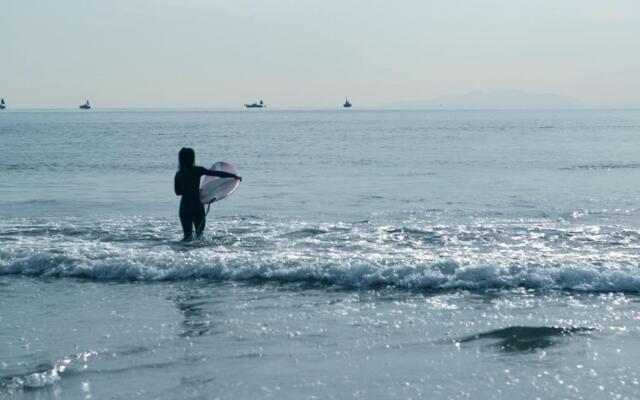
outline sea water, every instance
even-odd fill
[[[37,399],[384,399],[639,398],[640,389],[640,110],[506,111],[267,110],[176,110],[8,111],[0,112],[0,398]],[[194,147],[197,164],[207,166],[219,160],[235,163],[245,179],[236,194],[211,207],[204,240],[182,245],[173,182],[179,148]]]

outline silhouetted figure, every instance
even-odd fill
[[[184,234],[183,240],[187,241],[192,239],[194,224],[196,231],[197,238],[201,237],[205,227],[205,214],[204,205],[200,202],[199,193],[200,180],[203,175],[215,176],[225,178],[233,178],[243,180],[240,176],[226,172],[209,170],[203,167],[194,165],[195,161],[195,154],[193,149],[189,148],[182,148],[179,152],[179,169],[175,176],[174,184],[174,188],[176,195],[182,196],[179,211],[179,215]]]

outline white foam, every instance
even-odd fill
[[[3,242],[0,248],[0,274],[82,278],[96,280],[164,281],[198,279],[245,281],[260,280],[287,282],[313,281],[359,288],[387,285],[402,288],[446,289],[526,288],[592,291],[640,291],[639,256],[628,247],[638,245],[639,233],[625,228],[582,226],[560,226],[548,223],[533,225],[527,223],[489,224],[485,222],[474,225],[448,227],[444,225],[406,229],[391,229],[387,225],[361,224],[319,224],[312,226],[304,222],[269,223],[256,221],[233,221],[219,227],[217,239],[191,246],[183,246],[162,238],[157,228],[145,228],[143,224],[120,221],[95,229],[74,226],[72,233],[47,234],[53,227],[39,227],[31,237],[15,227],[15,240]]]
[[[152,256],[141,254],[130,254],[94,260],[86,258],[75,259],[44,254],[37,254],[14,260],[3,261],[0,267],[0,274],[13,274],[54,277],[72,277],[99,280],[119,280],[152,281],[201,279],[232,280],[272,280],[284,282],[316,281],[360,288],[388,285],[406,288],[448,289],[457,288],[474,289],[523,287],[546,289],[568,289],[590,291],[640,291],[640,279],[635,269],[629,266],[611,265],[599,268],[592,265],[563,264],[557,265],[503,266],[488,264],[475,264],[463,265],[452,259],[441,262],[406,265],[378,260],[350,258],[344,259],[323,259],[322,255],[312,259],[291,254],[273,255],[256,259],[250,256],[217,255],[207,251],[185,256],[163,253]]]

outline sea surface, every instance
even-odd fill
[[[640,110],[514,111],[419,111],[353,110],[6,110],[0,113],[0,398],[54,399],[638,399],[640,393]],[[179,148],[194,147],[197,164],[208,166],[218,159],[234,163],[245,178],[236,194],[212,206],[204,240],[182,245],[173,184]]]

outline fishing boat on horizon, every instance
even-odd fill
[[[0,99],[0,110],[4,110],[6,108],[6,104],[4,100],[4,98]]]
[[[91,107],[89,101],[90,100],[86,100],[86,102],[78,107],[83,110],[87,110],[91,109]]]
[[[346,99],[345,97],[345,101],[343,105],[344,108],[348,108],[352,107],[352,103],[349,102],[347,97]]]
[[[245,104],[243,105],[247,108],[266,108],[266,106],[263,101],[263,100],[258,101],[260,102],[255,102],[251,104]]]

